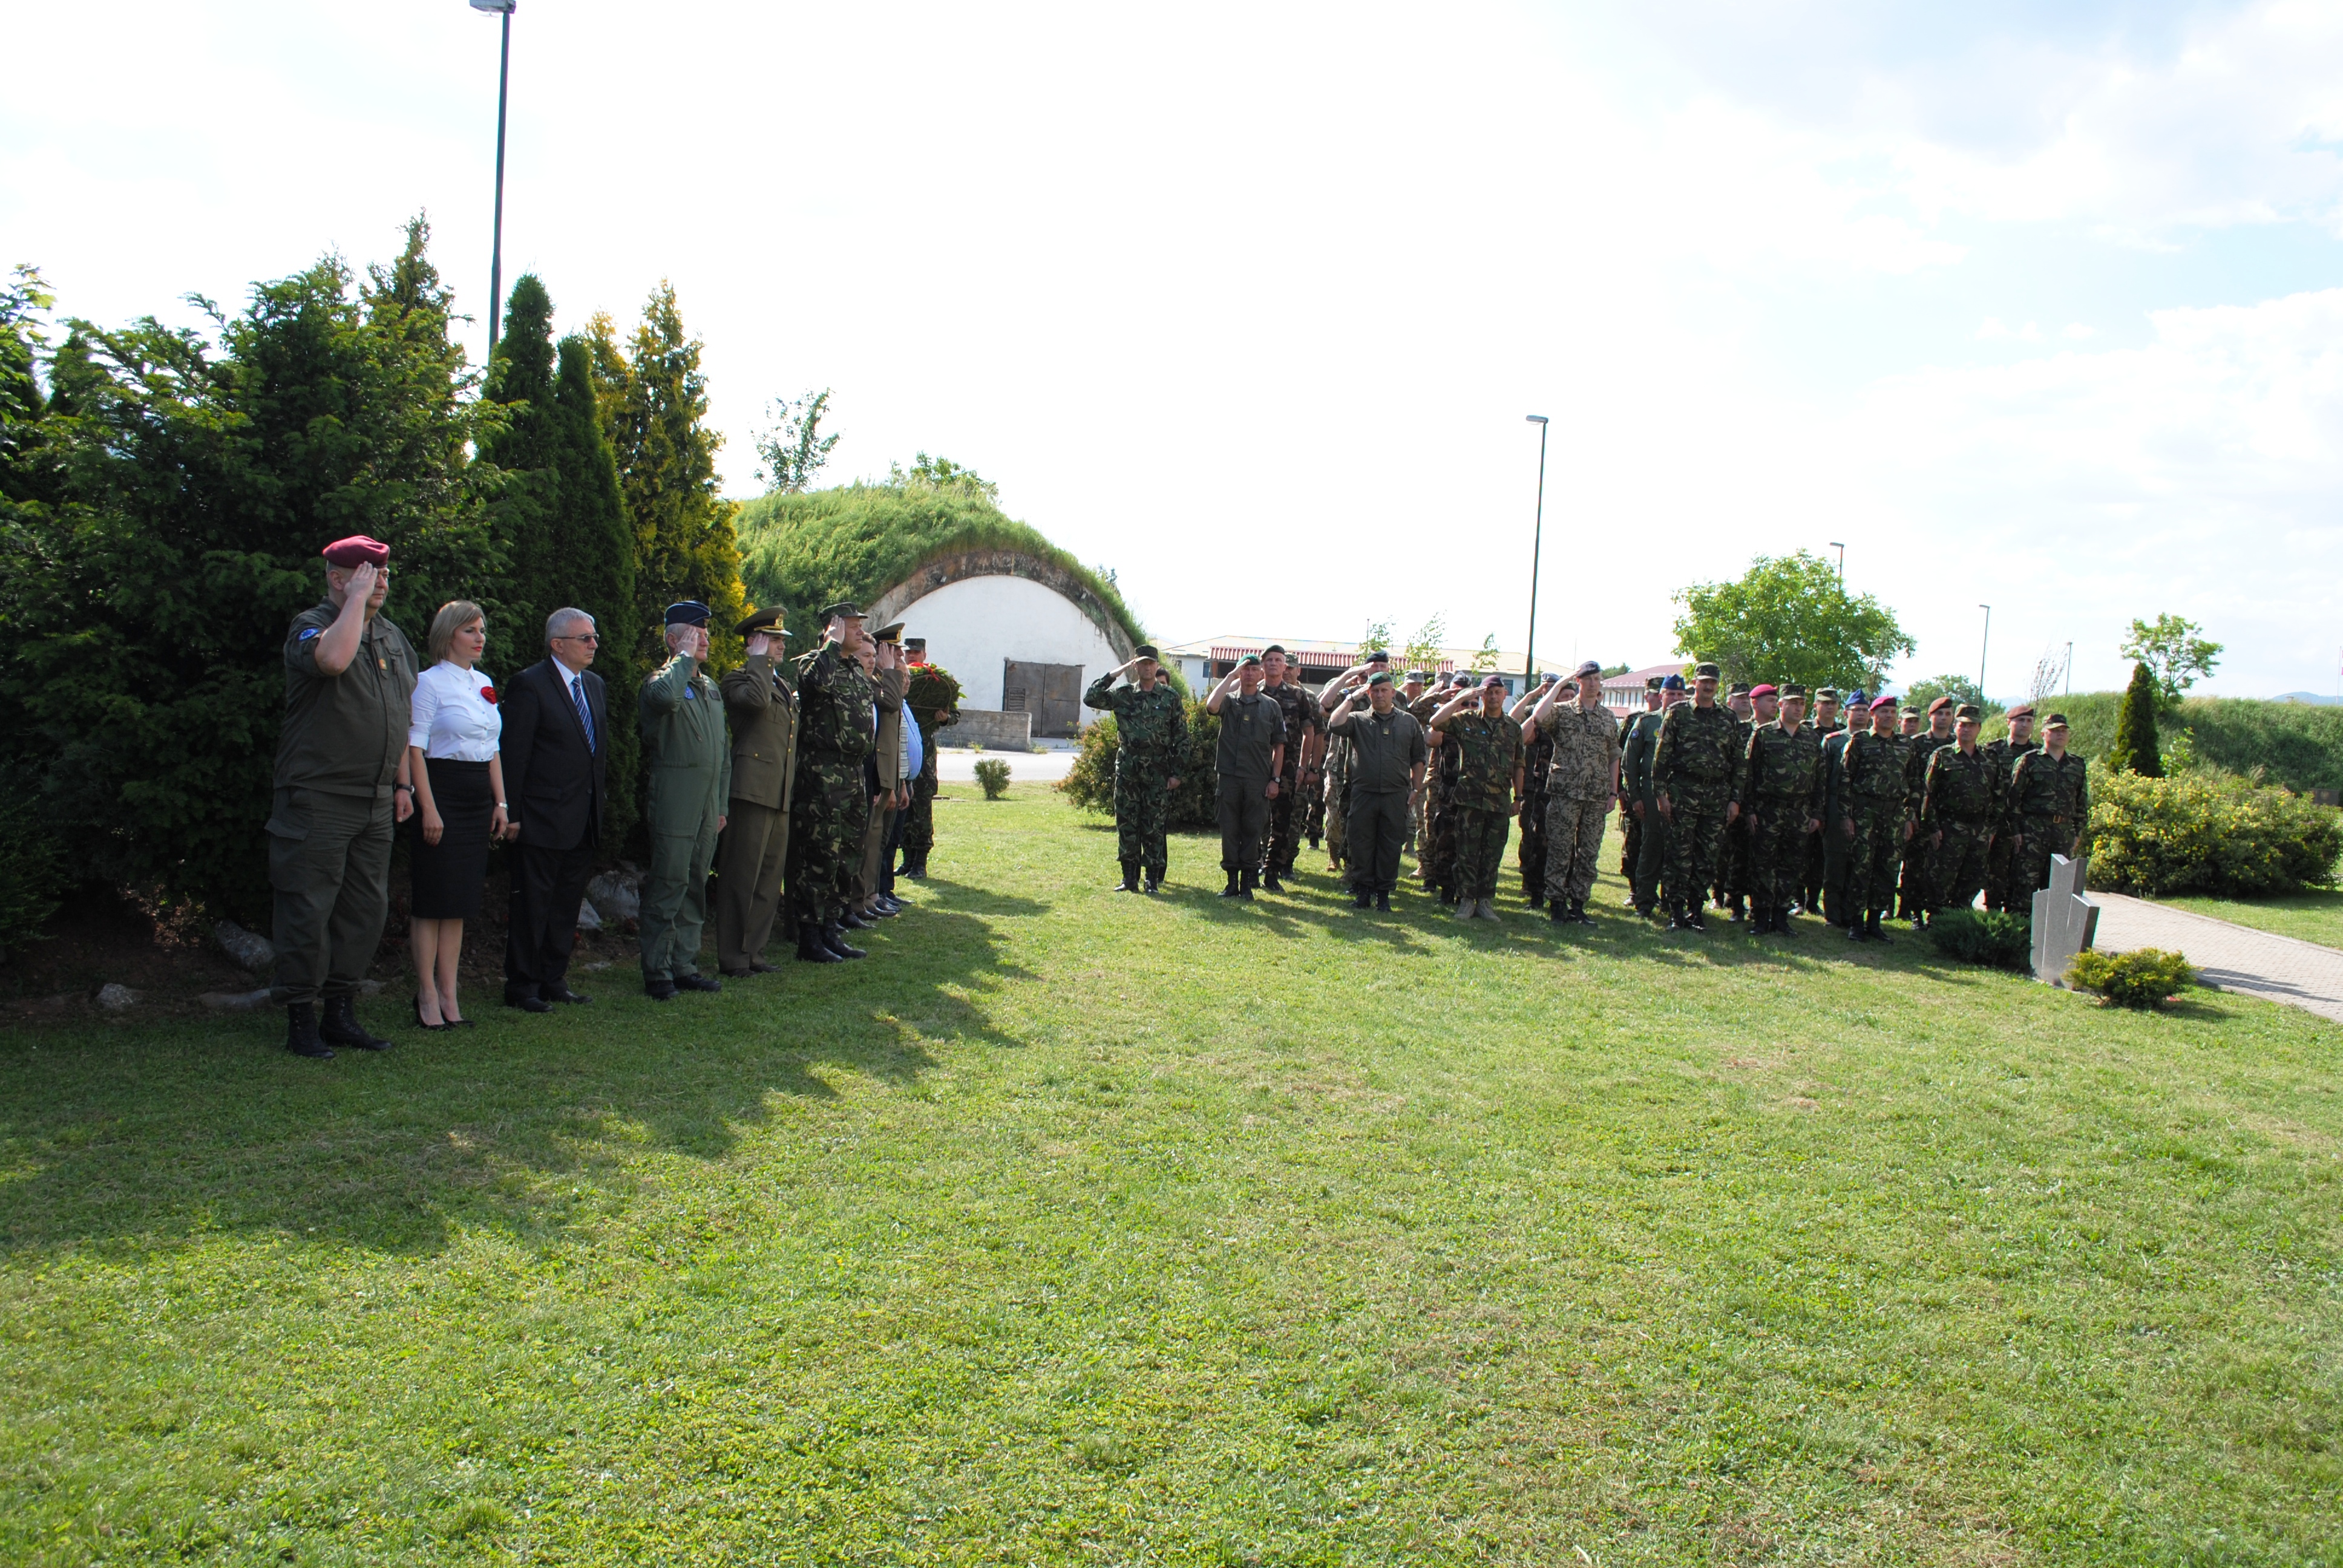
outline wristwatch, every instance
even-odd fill
[[[394,792],[404,791],[410,794],[415,794],[415,787],[409,784],[400,783],[393,785]]]

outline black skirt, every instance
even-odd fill
[[[429,789],[444,827],[438,845],[431,845],[422,839],[420,807],[408,821],[415,837],[412,843],[410,917],[424,920],[475,920],[482,906],[494,799],[488,774],[489,763],[427,758]]]

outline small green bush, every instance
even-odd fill
[[[2196,981],[2193,970],[2183,955],[2154,948],[2113,953],[2087,950],[2077,954],[2065,977],[2070,987],[2097,992],[2107,1003],[2138,1009],[2158,1009]]]
[[[2090,779],[2089,883],[2095,889],[2157,897],[2193,892],[2224,896],[2281,894],[2335,885],[2337,856],[2343,851],[2343,819],[2333,809],[2238,775],[2206,769],[2160,779],[2094,767]]]
[[[998,800],[1005,796],[1011,780],[1011,768],[1007,761],[997,759],[985,759],[975,763],[974,774],[988,800]]]
[[[1188,749],[1179,789],[1172,794],[1167,825],[1173,830],[1216,828],[1217,745],[1219,719],[1206,711],[1202,702],[1191,698],[1186,704]],[[1072,804],[1093,811],[1111,812],[1119,741],[1111,714],[1103,716],[1083,731],[1081,749],[1066,779],[1057,786]]]
[[[2020,971],[2031,970],[2030,918],[2016,913],[1950,908],[1932,917],[1928,928],[1929,939],[1940,952],[1959,961]]]

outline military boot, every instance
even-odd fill
[[[1588,912],[1584,900],[1575,900],[1571,907],[1571,918],[1575,924],[1593,928],[1598,924]]]
[[[1892,946],[1895,939],[1884,930],[1882,925],[1883,910],[1874,910],[1867,913],[1866,940]]]
[[[1245,896],[1239,871],[1230,870],[1226,873],[1227,879],[1226,885],[1219,896],[1222,898],[1233,899]]]
[[[1281,893],[1285,890],[1279,872],[1273,866],[1266,871],[1259,885],[1266,891]]]
[[[314,1003],[290,1003],[287,1008],[288,1031],[286,1049],[293,1054],[314,1059],[330,1059],[336,1053],[320,1039]]]
[[[1375,908],[1380,912],[1392,912],[1391,895],[1387,892],[1377,892],[1375,899]]]
[[[1704,934],[1708,929],[1705,923],[1704,904],[1698,901],[1694,901],[1687,906],[1686,918],[1689,928]]]
[[[1548,918],[1552,923],[1560,924],[1574,923],[1571,910],[1564,900],[1554,900],[1548,906]]]
[[[1241,874],[1241,881],[1238,896],[1248,901],[1253,900],[1255,889],[1261,885],[1259,874],[1255,869],[1246,869]]]
[[[1141,875],[1139,862],[1135,860],[1122,860],[1121,864],[1122,874],[1121,881],[1111,890],[1120,892],[1135,892],[1140,890]]]
[[[799,961],[827,964],[843,961],[840,956],[830,951],[823,940],[821,924],[811,920],[799,922],[798,930],[797,957]]]
[[[867,956],[866,951],[850,946],[844,942],[840,922],[831,922],[822,929],[822,942],[839,959],[860,959]]]
[[[1363,888],[1353,890],[1353,908],[1363,910],[1371,910],[1373,903],[1372,895]]]
[[[850,907],[843,913],[840,920],[836,924],[847,930],[868,930],[874,929],[872,922],[865,919]]]
[[[1145,875],[1142,889],[1143,892],[1150,894],[1157,893],[1161,888],[1164,873],[1161,869],[1148,870]]]
[[[319,1039],[328,1044],[375,1051],[391,1050],[392,1041],[369,1033],[358,1021],[355,1014],[354,999],[349,993],[326,999],[323,1018],[317,1031]]]

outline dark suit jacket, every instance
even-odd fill
[[[590,752],[568,691],[567,672],[549,658],[525,669],[508,685],[500,702],[502,720],[500,752],[510,819],[520,826],[522,846],[564,849],[595,843],[600,836],[607,787],[608,754],[610,732],[603,680],[590,669],[582,673],[584,690],[595,727],[595,746]]]

